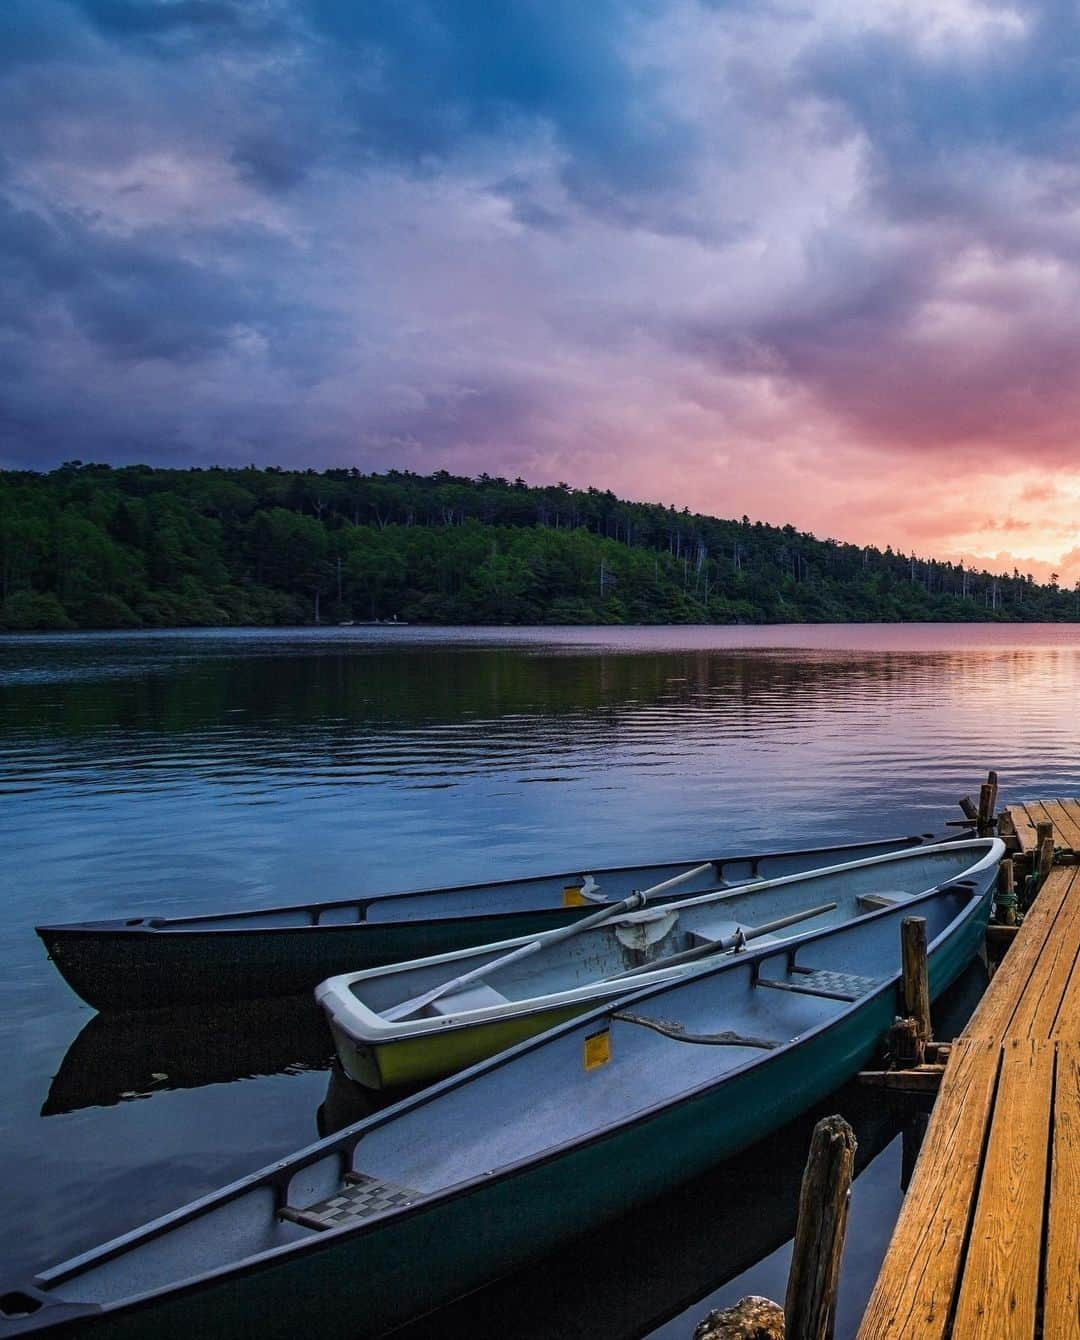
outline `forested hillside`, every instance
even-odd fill
[[[329,470],[323,473],[260,469],[165,470],[139,466],[118,468],[74,462],[47,474],[0,472],[0,627],[18,629],[284,624],[390,619],[436,623],[642,623],[948,620],[1072,620],[1080,616],[1080,592],[1035,583],[1030,576],[997,574],[844,543],[743,519],[723,520],[653,504],[628,503],[595,488],[529,487],[521,480]]]

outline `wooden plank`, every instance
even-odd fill
[[[1050,823],[1054,830],[1053,836],[1055,846],[1064,845],[1060,835],[1057,830],[1053,816],[1047,811],[1043,801],[1029,801],[1025,803],[1025,808],[1030,820],[1037,828],[1040,823]]]
[[[1036,844],[1036,838],[1035,827],[1022,804],[1016,804],[1009,807],[1008,811],[1022,852],[1029,853],[1034,851]]]
[[[1058,1019],[1064,995],[1074,969],[1080,944],[1080,887],[1077,880],[1077,867],[1061,871],[1069,878],[1067,890],[1042,950],[1020,995],[1014,1015],[1008,1026],[1009,1038],[1031,1037],[1040,1040],[1049,1039]]]
[[[953,1334],[959,1340],[1030,1340],[1034,1339],[1041,1270],[1041,1246],[1055,1044],[1014,1038],[1003,1047],[1000,1076],[985,1161],[956,1310]]]
[[[1064,800],[1044,801],[1045,807],[1054,819],[1055,826],[1063,835],[1064,845],[1074,852],[1080,852],[1080,813],[1075,805]]]
[[[996,1041],[958,1041],[954,1046],[922,1148],[882,1267],[858,1333],[858,1340],[945,1340],[981,1168],[985,1135],[991,1111],[1001,1051]]]
[[[1058,1045],[1054,1094],[1052,1152],[1049,1196],[1048,1236],[1044,1291],[1043,1336],[1057,1340],[1080,1340],[1080,1270],[1077,1263],[1076,1207],[1080,1202],[1080,1046],[1074,1043]]]
[[[962,1036],[1000,1042],[1015,1012],[1021,996],[1033,972],[1071,885],[1076,871],[1063,867],[1054,870],[1040,892],[977,1007]]]
[[[1074,962],[1071,974],[1063,990],[1059,1009],[1051,1030],[1051,1036],[1054,1040],[1064,1043],[1080,1043],[1080,956]],[[1071,896],[1076,899],[1080,899],[1080,879]]]

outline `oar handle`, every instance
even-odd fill
[[[626,913],[636,911],[645,905],[647,897],[646,893],[634,892],[625,899],[602,909],[591,915],[521,946],[494,960],[481,965],[412,999],[400,1003],[382,1012],[383,1020],[397,1022],[414,1014],[440,998],[513,963]]]

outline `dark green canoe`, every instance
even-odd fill
[[[670,899],[909,848],[934,840],[929,834],[829,847],[704,858],[607,869],[591,868],[523,879],[196,916],[162,917],[152,915],[38,927],[37,932],[64,979],[85,1001],[103,1012],[299,994],[333,975],[555,929],[635,890],[678,878]]]

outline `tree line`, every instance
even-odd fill
[[[0,471],[0,627],[13,630],[332,623],[390,619],[437,624],[735,623],[984,620],[1074,620],[1080,617],[1080,589],[1036,583],[1029,573],[997,573],[828,539],[743,518],[724,520],[656,504],[627,502],[597,488],[533,487],[518,479],[339,470],[117,468],[74,461],[48,473]]]

